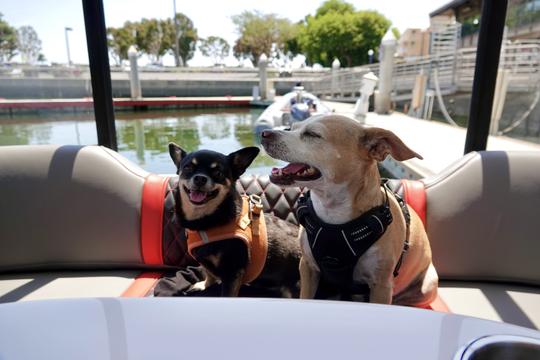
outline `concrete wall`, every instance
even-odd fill
[[[142,91],[143,97],[162,97],[175,96],[179,97],[224,96],[251,96],[253,86],[258,85],[258,80],[228,80],[224,81],[216,80],[141,80]],[[83,98],[92,96],[90,79],[47,79],[25,78],[0,78],[0,98],[13,99],[73,98]],[[130,97],[130,89],[128,80],[112,80],[113,97]],[[299,80],[291,78],[287,79],[281,78],[273,83],[278,95],[291,91],[294,85]]]
[[[91,85],[90,80],[80,79],[34,79],[30,78],[12,79],[0,79],[0,98],[13,99],[32,99],[55,98],[82,98],[91,96]]]

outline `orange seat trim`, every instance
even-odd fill
[[[418,215],[425,226],[426,226],[426,195],[425,188],[424,184],[420,181],[416,181],[403,179],[401,181],[403,186],[404,198],[407,204],[411,206],[415,211]]]
[[[441,295],[437,295],[437,296],[426,308],[435,311],[447,313],[451,313],[451,311],[448,306],[440,296]]]
[[[139,274],[129,287],[121,294],[121,297],[145,297],[160,278],[163,273],[157,272],[144,272]]]
[[[162,237],[163,225],[162,227],[165,196],[166,188],[169,178],[153,174],[151,174],[144,181],[141,206],[141,252],[144,263],[150,265],[163,265],[162,242]]]
[[[420,181],[402,179],[401,182],[403,186],[403,193],[404,199],[409,206],[414,209],[424,225],[426,227],[427,216],[426,218],[427,207],[427,203],[425,187],[424,183]],[[451,313],[450,309],[441,297],[438,294],[437,297],[428,305],[424,308],[440,312]]]

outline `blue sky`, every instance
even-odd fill
[[[0,11],[12,26],[30,25],[34,27],[43,43],[43,52],[49,61],[66,63],[67,59],[64,35],[64,26],[73,28],[69,35],[72,60],[76,63],[88,63],[81,0],[0,0]],[[217,35],[225,38],[232,45],[237,36],[230,17],[245,10],[255,9],[266,13],[275,13],[294,21],[300,20],[309,13],[313,13],[323,0],[276,0],[270,1],[236,0],[177,0],[177,11],[185,13],[192,19],[202,37]],[[450,0],[416,0],[412,1],[398,0],[355,0],[350,2],[359,10],[377,10],[390,19],[392,23],[402,31],[409,27],[427,27],[429,23],[429,13]],[[173,12],[172,0],[104,0],[106,22],[107,26],[120,26],[127,20],[136,21],[142,18],[166,18],[171,16]],[[208,60],[197,53],[189,65],[210,65]],[[166,65],[174,63],[171,56],[163,60]],[[234,64],[232,57],[227,63]]]

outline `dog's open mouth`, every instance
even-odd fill
[[[274,183],[280,185],[288,185],[293,183],[296,181],[310,181],[315,180],[321,177],[321,173],[318,169],[307,164],[301,163],[292,163],[282,168],[273,168],[270,176],[270,180]]]
[[[189,189],[185,186],[183,186],[184,190],[188,196],[190,202],[196,205],[200,205],[204,204],[218,195],[219,191],[219,189],[214,190],[209,192],[198,190],[191,190]]]

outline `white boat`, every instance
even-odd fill
[[[255,131],[258,134],[266,129],[285,128],[289,127],[292,123],[305,120],[311,116],[321,114],[326,114],[333,111],[321,102],[315,95],[305,91],[302,86],[296,86],[293,91],[286,94],[276,99],[274,103],[267,108],[259,117],[254,125]]]

